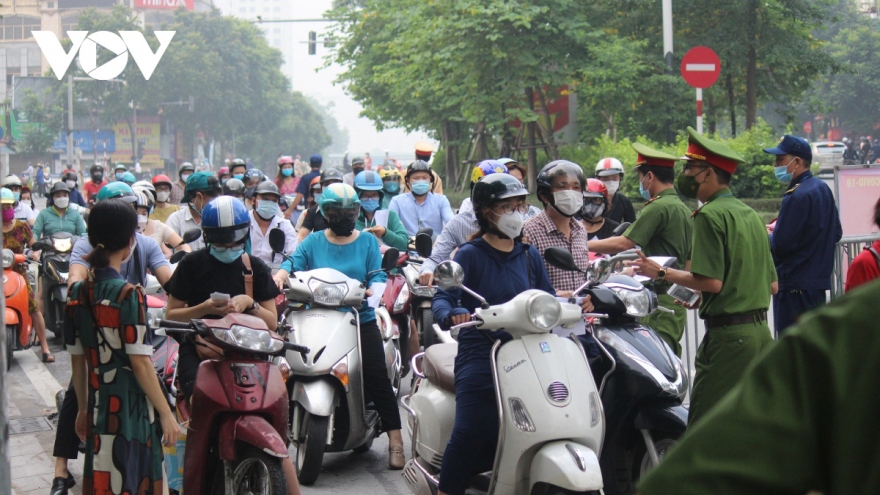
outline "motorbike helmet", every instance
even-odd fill
[[[508,168],[508,172],[514,169],[519,170],[525,181],[527,177],[527,168],[515,160],[510,158],[499,158],[497,161]]]
[[[167,185],[168,187],[172,187],[172,183],[170,178],[167,175],[161,174],[152,177],[152,184],[155,188],[160,185]]]
[[[338,183],[330,184],[323,188],[322,197],[319,204],[321,213],[327,220],[328,224],[342,216],[356,219],[359,213],[361,203],[353,187],[346,184]]]
[[[102,181],[104,174],[104,167],[98,164],[95,164],[90,167],[90,176],[93,181],[98,182]]]
[[[604,198],[607,204],[609,200],[608,190],[604,182],[595,178],[587,179],[587,187],[583,195],[586,198],[593,198],[600,197]]]
[[[132,185],[137,181],[135,175],[130,172],[126,172],[123,176],[123,181],[131,186]]]
[[[326,186],[331,181],[335,181],[339,183],[343,183],[343,175],[341,171],[335,168],[329,168],[321,172],[320,178],[320,182],[322,186]]]
[[[245,186],[243,182],[239,179],[231,178],[223,185],[223,195],[239,197],[244,197],[245,193]]]
[[[131,187],[123,182],[112,182],[102,187],[97,194],[97,202],[109,199],[120,199],[126,202],[133,203],[137,200],[136,196]]]
[[[132,189],[136,191],[140,189],[147,191],[152,197],[155,202],[156,195],[156,190],[154,186],[151,182],[144,180],[135,182],[132,186]]]
[[[623,177],[624,171],[623,165],[618,159],[611,157],[604,158],[597,163],[595,170],[595,177],[601,177],[619,174]]]
[[[218,169],[217,175],[218,177],[222,182],[224,176],[228,176],[230,175],[229,168],[228,166],[223,166]]]
[[[281,195],[277,186],[277,185],[270,181],[263,181],[256,186],[254,191],[254,195],[259,194],[269,194],[277,196],[280,201]]]
[[[125,172],[127,171],[126,166],[120,163],[117,163],[115,167],[114,166],[114,171],[117,172],[122,171],[120,172]]]
[[[15,204],[16,201],[13,193],[10,189],[3,187],[0,191],[0,204]]]
[[[499,173],[494,173],[480,179],[474,186],[471,192],[471,199],[475,213],[497,201],[513,197],[528,196],[528,190],[515,178],[507,174]]]
[[[283,155],[278,159],[277,164],[279,168],[286,164],[291,164],[291,165],[295,163],[294,159],[291,156],[287,155]]]
[[[230,162],[229,169],[234,178],[239,178],[239,180],[244,180],[244,175],[247,170],[247,163],[243,159],[239,158],[235,158]],[[236,169],[242,167],[245,169],[237,172]],[[239,173],[243,177],[235,177],[235,175],[239,175]]]
[[[195,172],[195,168],[192,163],[188,162],[183,162],[180,166],[178,170],[179,179],[183,177],[181,176],[187,173],[191,174]]]
[[[416,172],[428,172],[431,177],[430,180],[433,186],[434,180],[434,174],[432,173],[430,165],[426,161],[420,160],[416,160],[409,165],[406,172],[405,177],[405,181],[409,182],[410,175]]]
[[[54,206],[54,198],[57,192],[63,192],[70,193],[70,188],[62,181],[53,184],[46,198],[46,203],[47,207]]]
[[[148,210],[148,214],[152,213],[155,203],[152,197],[146,190],[140,189],[141,190],[135,189],[134,192],[136,198],[135,203],[135,208],[145,208]]]
[[[11,174],[3,179],[2,186],[7,188],[13,186],[22,187],[22,183],[19,177],[13,174]]]
[[[230,196],[221,196],[211,200],[203,209],[201,215],[201,226],[204,242],[208,244],[238,244],[245,241],[249,237],[250,219],[247,209],[242,202]]]
[[[572,162],[565,160],[556,160],[549,163],[543,167],[536,178],[538,199],[541,199],[542,194],[549,197],[552,202],[552,196],[551,192],[553,181],[558,177],[562,175],[573,175],[578,178],[582,191],[586,183],[586,178],[582,168],[578,165]]]
[[[474,185],[484,177],[496,173],[508,173],[508,170],[506,166],[498,161],[494,160],[483,160],[474,167],[471,174],[471,182],[470,186],[473,190]]]
[[[322,190],[322,186],[320,180],[320,176],[314,178],[310,181],[309,188],[310,192],[313,197]]]
[[[357,174],[354,179],[354,188],[359,197],[363,191],[378,191],[380,195],[380,203],[384,197],[383,182],[381,175],[373,171],[362,171]]]
[[[69,171],[71,172],[67,172],[62,175],[62,181],[67,182],[65,181],[71,180],[75,182],[75,184],[78,180],[77,176],[75,172]]]
[[[379,174],[383,181],[388,180],[399,180],[399,172],[396,168],[390,167],[384,167],[379,170]]]

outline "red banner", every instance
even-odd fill
[[[140,9],[165,10],[173,10],[182,7],[188,10],[194,10],[194,6],[195,0],[135,0],[135,8]]]

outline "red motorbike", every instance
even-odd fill
[[[168,332],[196,333],[206,343],[223,349],[223,356],[203,361],[200,365],[191,404],[178,395],[177,408],[182,423],[188,423],[184,469],[183,493],[197,495],[260,493],[274,495],[286,495],[286,483],[281,461],[288,456],[288,417],[289,397],[280,366],[270,361],[269,356],[279,356],[290,350],[307,354],[309,348],[285,342],[277,333],[269,331],[261,318],[243,314],[231,314],[221,319],[199,319],[186,323],[162,320],[157,323]]]
[[[28,263],[24,254],[16,254],[6,248],[2,253],[3,277],[3,286],[6,303],[4,317],[6,328],[6,347],[7,369],[11,367],[13,351],[27,349],[36,344],[37,340],[28,308],[28,292],[27,288],[28,280],[13,269],[16,265]]]

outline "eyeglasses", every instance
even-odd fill
[[[497,205],[491,208],[497,214],[504,214],[508,215],[514,213],[512,212],[517,211],[520,213],[524,213],[528,212],[529,208],[528,204],[523,203],[521,204],[509,204]]]

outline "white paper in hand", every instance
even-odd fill
[[[378,282],[371,285],[370,289],[372,292],[372,294],[367,300],[369,306],[374,309],[379,307],[386,285],[386,283],[382,282]]]

